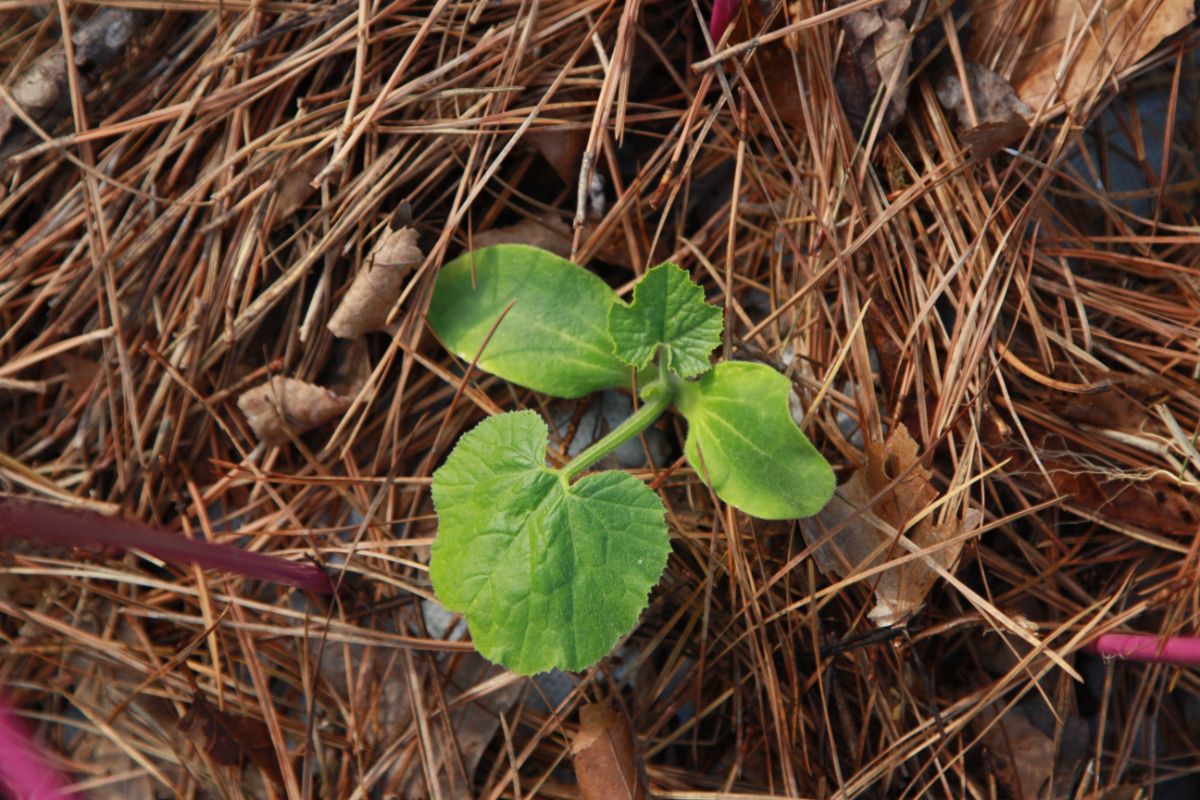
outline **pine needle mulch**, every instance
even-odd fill
[[[611,748],[640,791],[659,798],[1195,797],[1200,776],[1200,685],[1190,669],[1099,659],[1084,648],[1104,631],[1183,635],[1195,630],[1200,427],[1199,67],[1191,2],[744,4],[717,60],[705,38],[708,4],[548,0],[321,3],[166,0],[85,5],[0,3],[0,490],[145,522],[188,536],[322,566],[346,589],[335,599],[148,555],[5,539],[0,582],[0,685],[53,764],[89,797],[581,797],[583,745],[626,724],[633,734]],[[644,268],[669,258],[692,272],[729,317],[729,356],[772,363],[794,379],[798,418],[840,475],[839,500],[817,520],[764,524],[719,505],[681,461],[678,425],[658,430],[666,455],[639,468],[667,502],[675,551],[639,627],[607,660],[585,674],[520,679],[482,662],[459,621],[439,612],[424,567],[435,528],[428,480],[459,434],[496,409],[533,408],[555,422],[560,447],[583,435],[599,398],[560,403],[466,370],[438,347],[421,316],[439,264],[480,242],[508,239],[561,249],[623,290]],[[326,327],[387,236],[406,225],[417,233],[396,297],[348,339]],[[1024,104],[997,111],[973,92],[979,63]],[[274,403],[294,387],[317,406],[272,428]],[[857,537],[882,544],[851,565],[831,551]]]

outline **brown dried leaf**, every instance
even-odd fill
[[[275,205],[273,215],[268,228],[273,230],[294,215],[315,192],[311,182],[324,167],[326,162],[324,158],[311,158],[290,169],[281,176],[275,186]]]
[[[83,24],[74,30],[72,36],[76,65],[84,78],[97,73],[113,61],[137,31],[148,19],[147,15],[129,9],[113,8],[100,8]],[[68,80],[65,53],[62,45],[57,45],[41,55],[12,85],[10,95],[33,120],[39,123],[57,108],[65,109]],[[4,140],[18,116],[5,105],[0,105],[0,144]]]
[[[911,54],[909,29],[904,17],[909,10],[910,0],[885,0],[881,4],[843,17],[841,22],[846,38],[837,66],[835,86],[848,118],[856,132],[864,129],[880,88],[889,86],[895,74],[895,82],[883,113],[880,134],[888,132],[903,118],[907,107],[907,91]]]
[[[580,727],[572,746],[576,774],[582,797],[586,800],[643,800],[646,795],[645,785],[640,779],[632,730],[626,717],[608,706],[592,704],[580,709]]]
[[[273,445],[286,444],[289,440],[288,431],[299,434],[315,428],[344,413],[350,406],[351,398],[301,380],[276,375],[269,381],[241,394],[237,402],[256,436],[265,444]]]
[[[1083,719],[1074,715],[1063,715],[1061,722],[1055,723],[1048,709],[1036,705],[1040,700],[1024,702],[1006,710],[984,736],[982,741],[985,745],[998,782],[1008,791],[1009,796],[1029,799],[1072,796],[1071,787],[1074,769],[1085,756],[1088,727]],[[979,724],[986,725],[994,719],[994,713],[984,713],[979,719]],[[1061,749],[1056,752],[1055,725],[1061,725],[1063,729],[1057,737],[1061,743]],[[1042,725],[1038,725],[1038,717],[1043,718]]]
[[[471,783],[477,768],[500,729],[500,718],[520,696],[525,683],[474,653],[461,653],[441,666],[432,661],[418,661],[420,693],[418,714],[428,714],[433,707],[448,709],[447,723],[430,726],[431,741],[427,751],[435,761],[422,764],[422,757],[397,759],[378,785],[382,796],[408,798],[441,796],[444,800],[471,800],[479,795]],[[414,711],[403,659],[394,652],[355,645],[325,645],[314,639],[309,644],[314,658],[318,658],[321,677],[333,691],[351,698],[356,707],[370,708],[370,715],[359,732],[366,746],[382,748],[394,742],[396,734],[414,724]],[[455,617],[431,601],[424,602],[428,634],[437,639],[445,638]],[[436,793],[426,785],[429,775],[438,783]]]
[[[588,138],[588,130],[580,128],[567,130],[545,129],[529,131],[525,136],[525,140],[542,155],[567,187],[574,187],[577,180],[583,154]]]
[[[362,338],[339,342],[335,350],[336,363],[329,388],[337,395],[352,398],[356,396],[369,379],[373,369],[370,358],[369,348]]]
[[[34,608],[51,593],[44,576],[9,571],[9,567],[27,566],[16,559],[27,556],[40,557],[61,557],[62,553],[60,548],[40,542],[28,541],[21,539],[7,539],[0,553],[0,599],[6,599],[19,606]]]
[[[1054,0],[1042,3],[1030,3],[1025,0],[973,0],[974,35],[969,50],[974,55],[989,42],[1014,40],[1014,20],[1021,23],[1023,50],[1012,75],[1012,84],[1022,101],[1036,111],[1049,98],[1048,108],[1061,111],[1064,106],[1074,105],[1146,55],[1165,38],[1179,31],[1195,19],[1194,0],[1099,0],[1103,8],[1092,14],[1093,3],[1082,4],[1074,0]],[[1070,55],[1065,74],[1060,74],[1068,50]],[[1037,17],[1025,24],[1031,13]]]
[[[217,763],[226,766],[237,766],[241,764],[243,757],[248,757],[278,788],[283,788],[282,776],[267,726],[260,720],[222,711],[210,705],[202,694],[196,694],[191,705],[177,724],[178,728],[187,735],[196,747],[204,751]]]
[[[476,654],[464,654],[455,669],[446,696],[447,706],[452,709],[448,728],[439,726],[436,746],[431,749],[438,762],[430,766],[438,786],[440,796],[449,800],[471,800],[479,795],[471,784],[471,780],[488,748],[500,730],[500,716],[510,708],[520,695],[523,684],[515,680],[469,702],[456,704],[455,699],[476,687],[505,677],[504,670],[489,663]],[[435,794],[427,789],[426,773],[421,764],[411,762],[403,765],[405,772],[400,783],[404,788],[399,797],[427,797]]]
[[[960,78],[956,71],[947,72],[939,79],[935,91],[941,105],[956,114],[959,125],[966,129],[962,135],[964,142],[971,146],[978,157],[987,158],[1002,148],[1020,140],[1028,130],[1026,119],[1033,112],[1018,97],[1012,87],[1002,76],[979,64],[971,62],[964,65],[977,125],[973,124]]]
[[[90,358],[81,356],[75,353],[68,352],[58,355],[55,360],[61,366],[67,389],[76,397],[81,397],[89,391],[101,369],[100,359],[97,355]]]
[[[913,525],[911,521],[939,498],[930,481],[930,473],[918,461],[918,447],[903,424],[898,424],[884,445],[873,441],[867,447],[867,464],[848,479],[818,517],[823,531],[807,525],[803,528],[809,544],[817,544],[828,530],[841,529],[813,552],[819,568],[826,574],[844,577],[908,553],[894,542],[894,534],[872,523],[867,514],[854,514],[864,508],[923,549],[933,547],[979,525],[981,512],[969,509],[962,519],[935,526],[930,515]],[[876,605],[869,615],[880,628],[896,624],[918,611],[938,574],[920,558],[889,569],[879,576],[875,588]],[[961,543],[939,547],[928,556],[949,571],[956,563],[962,547]]]
[[[414,228],[404,227],[397,230],[388,229],[375,245],[370,258],[370,266],[356,276],[334,312],[328,324],[328,329],[340,338],[354,338],[369,332],[385,330],[389,314],[402,293],[405,279],[415,266],[419,265],[424,257],[417,244],[418,234]]]
[[[537,217],[525,218],[512,225],[494,228],[473,235],[471,245],[477,249],[502,244],[525,244],[543,249],[565,258],[569,258],[572,247],[572,229],[555,214],[544,214]]]
[[[546,250],[566,259],[570,258],[573,241],[573,228],[552,211],[535,217],[525,218],[512,225],[489,229],[473,235],[471,243],[475,249],[501,244],[525,244]],[[611,236],[601,243],[594,255],[599,260],[631,269],[633,265],[623,239],[618,233]],[[582,240],[586,241],[595,229],[594,223],[587,223],[583,229]]]

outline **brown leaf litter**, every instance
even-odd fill
[[[273,230],[293,216],[309,199],[316,191],[311,182],[326,164],[325,158],[312,157],[286,170],[277,180],[274,186],[274,205],[271,218],[267,226],[268,230]]]
[[[972,54],[995,41],[1018,40],[1013,31],[1024,30],[1019,51],[1008,57],[1015,60],[1011,83],[1022,101],[1037,112],[1045,103],[1051,110],[1075,106],[1094,92],[1111,86],[1110,79],[1128,70],[1167,37],[1183,29],[1195,19],[1195,0],[1054,0],[1032,4],[1026,0],[976,0],[972,4],[974,33],[969,49]]]
[[[1030,128],[1025,118],[1032,113],[1029,107],[1018,97],[1010,84],[1002,76],[980,64],[969,62],[964,66],[969,93],[963,91],[962,81],[956,71],[947,72],[940,77],[935,88],[936,96],[943,107],[955,113],[959,126],[963,129],[960,136],[965,143],[973,148],[977,157],[984,158],[989,157],[1004,147],[1019,141]]]
[[[369,266],[357,274],[328,322],[328,329],[340,338],[353,338],[371,332],[385,330],[388,317],[403,291],[406,277],[422,262],[424,256],[417,243],[419,234],[412,227],[404,227],[394,230],[389,227],[376,243],[371,253]]]
[[[248,758],[279,788],[283,788],[282,776],[268,728],[262,721],[220,710],[208,702],[202,693],[196,692],[189,707],[177,724],[180,731],[187,735],[194,745],[209,755],[215,762],[224,766],[239,766]]]
[[[1010,797],[1029,799],[1070,797],[1076,770],[1082,766],[1087,747],[1088,725],[1081,717],[1072,714],[1056,721],[1041,698],[1033,698],[1007,709],[1000,715],[994,707],[976,719],[976,728],[987,728],[982,740],[986,764]]]
[[[344,413],[350,406],[352,397],[295,378],[276,376],[268,381],[241,394],[236,401],[257,438],[266,445],[278,445],[287,443],[293,435],[299,435],[323,424]]]
[[[477,249],[502,244],[523,244],[544,249],[566,259],[571,258],[575,230],[555,212],[545,212],[534,216],[526,217],[513,224],[489,229],[474,234],[471,240],[472,248]],[[594,254],[597,259],[609,263],[632,268],[632,260],[624,243],[618,236],[608,235],[601,241]],[[595,223],[587,222],[583,228],[583,239],[587,240],[596,229]]]
[[[580,725],[571,747],[580,793],[583,800],[643,800],[646,795],[646,788],[641,778],[637,760],[634,737],[627,716],[606,704],[591,704],[580,708]]]
[[[100,8],[84,23],[75,28],[71,37],[74,48],[74,63],[82,78],[98,73],[115,60],[136,33],[147,21],[147,15],[130,9],[118,8]],[[9,95],[34,122],[43,123],[54,111],[65,111],[68,107],[68,67],[64,48],[61,44],[47,50],[12,84]],[[0,145],[12,130],[20,115],[5,103],[0,103]]]
[[[847,577],[907,554],[894,540],[897,530],[922,549],[929,548],[928,557],[949,571],[954,569],[963,545],[961,541],[942,545],[979,526],[983,514],[976,509],[967,510],[962,517],[934,525],[933,514],[924,513],[940,496],[930,481],[931,473],[920,463],[917,445],[903,424],[898,424],[885,443],[868,443],[866,464],[840,485],[832,500],[817,517],[821,526],[803,526],[807,543],[817,547],[813,555],[820,570],[830,576]],[[920,609],[938,574],[919,557],[890,568],[874,579],[876,604],[868,616],[882,628],[902,622]],[[872,515],[890,526],[890,530],[871,521]],[[831,530],[832,538],[822,541]]]
[[[911,53],[910,49],[911,39],[905,16],[910,10],[910,0],[885,0],[878,5],[846,15],[840,23],[847,39],[839,57],[835,81],[839,97],[853,128],[859,132],[863,129],[879,96],[880,88],[884,90],[881,132],[888,132],[903,118],[906,111]]]

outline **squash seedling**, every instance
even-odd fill
[[[788,407],[790,380],[767,365],[734,361],[709,364],[723,333],[722,309],[705,302],[703,291],[680,267],[667,263],[649,270],[634,287],[632,303],[625,303],[597,276],[553,254],[523,245],[498,245],[464,255],[442,267],[427,316],[433,330],[448,349],[487,372],[545,394],[569,399],[615,387],[637,388],[642,405],[622,423],[557,470],[546,464],[549,429],[534,411],[517,411],[490,417],[462,436],[433,478],[432,493],[439,524],[429,567],[434,590],[447,609],[464,613],[477,651],[515,672],[529,675],[554,668],[581,670],[601,659],[636,623],[666,565],[669,547],[664,504],[650,487],[623,471],[584,472],[653,423],[672,405],[688,420],[685,452],[689,463],[720,499],[753,516],[772,520],[815,515],[831,497],[835,485],[831,468],[794,423]]]

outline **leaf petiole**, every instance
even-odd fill
[[[627,441],[640,433],[660,417],[670,405],[675,395],[675,387],[664,374],[653,387],[653,391],[643,392],[645,399],[641,407],[623,422],[603,437],[592,444],[558,471],[561,481],[567,483],[591,466],[610,454]]]

